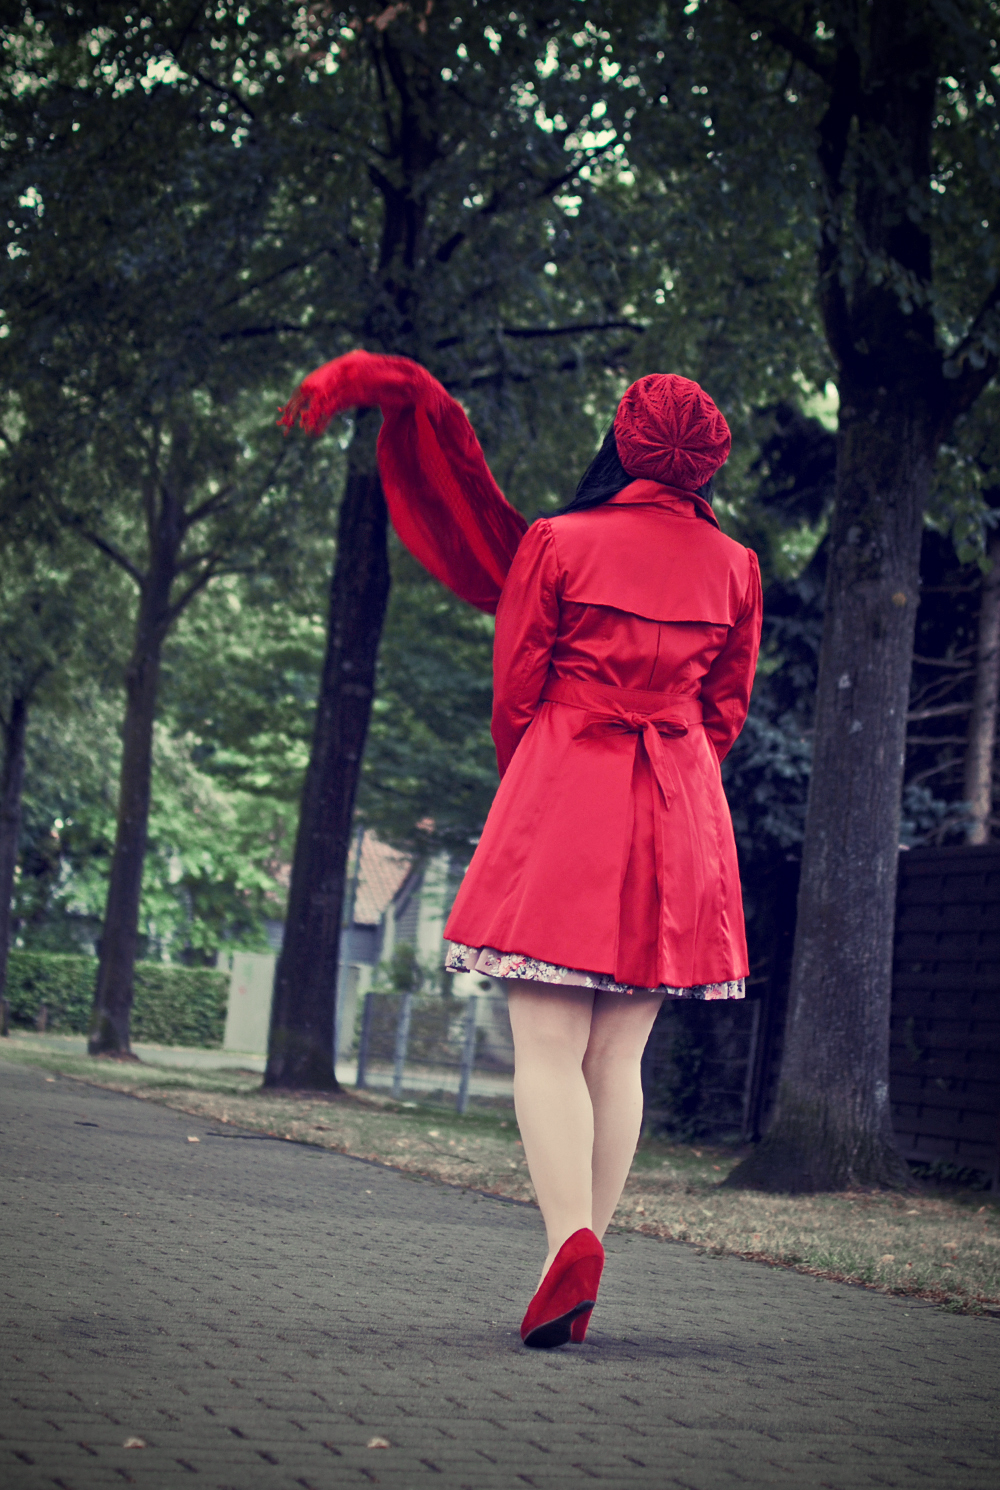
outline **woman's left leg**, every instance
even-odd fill
[[[626,1182],[641,1131],[643,1108],[640,1062],[663,996],[649,991],[630,995],[602,992],[595,995],[588,1043],[583,1062],[583,1074],[588,1087],[594,1113],[594,1135],[592,1165],[592,1229],[601,1238],[614,1214]]]
[[[591,1098],[582,1068],[591,1033],[593,992],[580,988],[513,980],[507,983],[508,1005],[515,1050],[514,1098],[516,1114],[526,1158],[547,1233],[548,1252],[543,1269],[543,1277],[562,1244],[579,1228],[590,1228],[592,1216],[592,1163],[594,1128]]]

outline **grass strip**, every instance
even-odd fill
[[[712,1255],[735,1255],[825,1278],[927,1300],[957,1312],[1000,1314],[1000,1201],[982,1192],[926,1185],[910,1193],[854,1192],[793,1197],[719,1188],[740,1155],[727,1147],[675,1144],[647,1136],[641,1144],[612,1227],[690,1244]],[[399,1103],[375,1093],[346,1091],[334,1096],[275,1094],[263,1088],[259,1072],[103,1061],[55,1049],[42,1037],[18,1034],[2,1044],[0,1058],[156,1102],[202,1119],[367,1159],[450,1184],[533,1203],[534,1195],[512,1110],[471,1111],[464,1117],[426,1102]]]

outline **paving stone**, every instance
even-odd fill
[[[601,1303],[584,1347],[543,1354],[524,1351],[516,1332],[543,1250],[538,1213],[299,1145],[220,1135],[201,1120],[0,1062],[2,1272],[0,1310],[5,1348],[0,1405],[0,1485],[11,1490],[175,1490],[340,1490],[341,1486],[499,1490],[603,1484],[613,1490],[721,1490],[788,1485],[793,1490],[996,1490],[1000,1460],[994,1404],[1000,1348],[996,1321],[952,1316],[935,1309],[634,1235],[610,1238]]]

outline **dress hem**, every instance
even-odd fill
[[[651,992],[670,998],[704,1001],[745,999],[745,978],[741,977],[685,987],[662,985],[652,988],[618,982],[611,975],[561,966],[515,952],[502,952],[489,947],[472,947],[457,943],[452,943],[445,962],[446,971],[457,973],[477,973],[488,977],[513,981],[534,981],[556,985],[582,987],[627,995]]]

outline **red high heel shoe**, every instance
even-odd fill
[[[582,1322],[581,1341],[596,1300],[604,1261],[604,1249],[592,1230],[583,1228],[573,1234],[562,1246],[530,1303],[521,1326],[521,1338],[525,1345],[534,1348],[553,1348],[576,1338],[575,1329]]]

